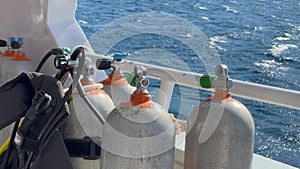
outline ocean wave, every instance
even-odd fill
[[[227,42],[227,38],[223,36],[213,36],[208,39],[210,39],[210,43],[212,44],[219,43],[226,43]]]
[[[254,26],[254,31],[262,31],[267,28],[260,26],[256,26],[255,28]]]
[[[88,24],[88,22],[84,20],[79,20],[77,21],[81,24]]]
[[[287,24],[292,27],[294,30],[299,31],[300,31],[300,25],[297,25],[290,23]]]
[[[275,40],[280,41],[284,41],[291,40],[289,39],[293,36],[290,34],[286,33],[285,32],[283,36],[280,36],[273,39]]]
[[[209,20],[209,18],[204,16],[200,17],[205,20]]]
[[[193,36],[189,33],[186,34],[180,34],[176,36],[183,38],[189,38]]]
[[[206,7],[201,5],[200,3],[197,3],[193,5],[193,7],[198,9],[201,10],[207,10],[207,8]]]
[[[238,11],[233,9],[230,7],[226,5],[221,6],[224,7],[226,11],[234,13],[238,13]]]
[[[272,68],[277,67],[281,65],[281,63],[276,62],[274,59],[272,60],[263,60],[260,62],[255,62],[254,65],[259,67],[268,68]]]
[[[263,60],[260,62],[255,62],[254,65],[260,68],[261,73],[265,74],[269,77],[275,78],[275,77],[280,79],[288,75],[288,74],[291,70],[291,67],[284,66],[286,65],[282,63],[277,61],[278,60],[272,59],[274,60]]]
[[[271,49],[268,49],[268,51],[269,51],[271,55],[276,56],[280,55],[281,54],[289,49],[293,49],[298,48],[298,46],[294,44],[275,44],[277,45],[273,45]]]
[[[223,48],[219,45],[217,44],[219,43],[227,43],[227,38],[223,36],[213,36],[209,38],[209,44],[215,48],[219,49],[220,50],[227,50]]]

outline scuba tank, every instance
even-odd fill
[[[96,117],[86,104],[84,99],[82,99],[78,91],[74,91],[73,96],[73,100],[69,106],[71,113],[69,119],[65,122],[65,126],[64,135],[66,139],[74,138],[78,139],[82,139],[87,136],[97,143],[99,141],[103,127]],[[86,58],[83,72],[83,76],[80,81],[85,94],[88,100],[96,109],[98,114],[99,112],[104,119],[113,109],[114,107],[113,101],[111,99],[102,88],[102,84],[93,82],[93,78],[94,72],[94,68],[90,59]],[[99,157],[95,159],[86,159],[78,157],[72,157],[71,161],[75,169],[96,168],[100,168],[100,161]]]
[[[86,58],[84,54],[82,54],[80,60],[76,60],[72,59],[74,54],[75,57],[87,49],[84,47],[79,47],[74,51],[70,57],[70,52],[64,47],[64,55],[58,55],[55,60],[55,65],[57,69],[63,70],[67,67],[73,67],[77,69],[77,73],[72,78],[72,83],[73,87],[77,87],[77,91],[74,91],[72,95],[72,99],[69,103],[70,114],[68,118],[65,122],[63,131],[64,135],[64,140],[66,144],[71,143],[71,147],[67,145],[70,157],[70,160],[74,169],[93,168],[99,168],[100,162],[98,156],[93,157],[89,157],[85,152],[79,151],[88,143],[90,147],[92,142],[93,146],[95,143],[100,144],[99,141],[100,140],[99,136],[101,136],[102,125],[95,116],[89,109],[86,105],[85,100],[82,100],[79,95],[78,85],[80,85],[85,95],[89,100],[96,108],[97,113],[102,114],[101,117],[111,110],[112,110],[114,106],[111,100],[101,89],[101,85],[99,85],[94,82],[92,77],[94,72],[90,58]],[[67,83],[70,76],[65,77]],[[77,85],[76,80],[80,81]],[[107,103],[106,107],[102,106]],[[76,148],[73,147],[75,142]],[[84,77],[80,79],[81,75]],[[74,155],[74,149],[76,150]],[[81,83],[83,86],[82,88]]]
[[[111,112],[107,117],[103,127],[101,151],[101,169],[117,169],[122,168],[139,169],[143,168],[152,169],[156,168],[163,169],[173,169],[174,163],[175,139],[175,129],[172,120],[167,112],[159,105],[151,100],[151,95],[146,90],[147,85],[148,87],[149,82],[145,75],[146,75],[145,69],[141,67],[135,67],[135,80],[137,85],[137,89],[131,96],[129,101],[122,103]]]
[[[115,107],[111,99],[102,88],[102,84],[94,82],[92,77],[94,73],[94,68],[92,67],[92,63],[90,59],[86,57],[85,69],[83,72],[83,76],[80,81],[85,95],[90,103],[94,106],[97,112],[101,114],[101,116],[105,119],[107,116]],[[78,119],[80,123],[70,124],[70,126],[77,125],[81,126],[83,130],[83,137],[87,135],[93,137],[97,136],[101,136],[102,126],[98,121],[97,117],[90,111],[85,102],[81,97],[81,96],[76,89],[73,94],[73,101],[70,105],[71,112],[73,112],[73,115],[77,115],[76,119]],[[74,128],[75,127],[70,127],[71,130],[75,130],[73,134],[80,131]]]
[[[216,78],[212,78],[208,76],[205,76],[200,80],[202,87],[210,87],[211,82],[203,83],[212,80],[215,91],[214,96],[205,100],[193,110],[189,117],[187,124],[187,132],[185,148],[185,152],[184,169],[231,169],[235,168],[248,169],[252,169],[253,150],[254,142],[254,124],[250,113],[244,105],[231,97],[229,90],[232,86],[232,82],[228,76],[228,70],[226,65],[220,65],[216,67]]]
[[[135,88],[130,86],[127,82],[122,71],[123,63],[123,55],[121,54],[114,54],[113,58],[113,62],[112,66],[113,70],[109,75],[107,79],[100,81],[101,84],[103,84],[103,88],[112,99],[114,103],[116,106],[123,102],[127,101],[130,99],[130,95],[135,91]],[[107,62],[107,60],[99,60],[96,62],[101,62],[97,64],[99,65],[103,64],[102,61]]]
[[[94,69],[92,66],[92,64],[91,59],[87,58],[86,61],[84,74],[82,80],[81,78],[81,83],[86,93],[88,98],[91,102],[96,108],[99,113],[101,113],[105,119],[108,114],[108,113],[112,111],[115,106],[114,105],[112,100],[108,94],[103,90],[101,89],[103,86],[103,85],[99,83],[95,83],[93,80]]]

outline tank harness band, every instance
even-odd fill
[[[99,146],[99,142],[97,145],[90,137],[86,137],[82,139],[65,139],[64,141],[70,157],[79,157],[83,158],[87,160],[95,160],[100,158],[101,152],[101,147]],[[98,138],[95,138],[100,142],[102,141]]]

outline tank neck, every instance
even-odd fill
[[[152,97],[149,93],[139,91],[135,91],[131,96],[130,101],[123,103],[120,104],[120,106],[130,107],[131,106],[137,106],[141,108],[153,108]]]
[[[212,101],[215,102],[221,101],[224,100],[231,98],[231,94],[226,90],[224,89],[216,88],[214,94],[213,98],[212,96]]]
[[[113,72],[110,73],[107,79],[104,80],[99,83],[102,83],[104,85],[121,86],[127,86],[128,84],[124,77],[125,76],[121,73],[113,71]]]
[[[90,85],[95,84],[95,82],[88,79],[81,79],[81,82],[82,86]]]
[[[99,84],[98,84],[91,80],[87,79],[81,79],[81,83],[83,87],[86,94],[102,94],[107,95],[107,94],[104,90],[100,89],[103,87],[98,85],[101,85]],[[73,92],[77,94],[77,90],[76,92]]]

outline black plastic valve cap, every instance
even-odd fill
[[[7,42],[4,40],[0,39],[0,47],[6,47],[7,46]]]

